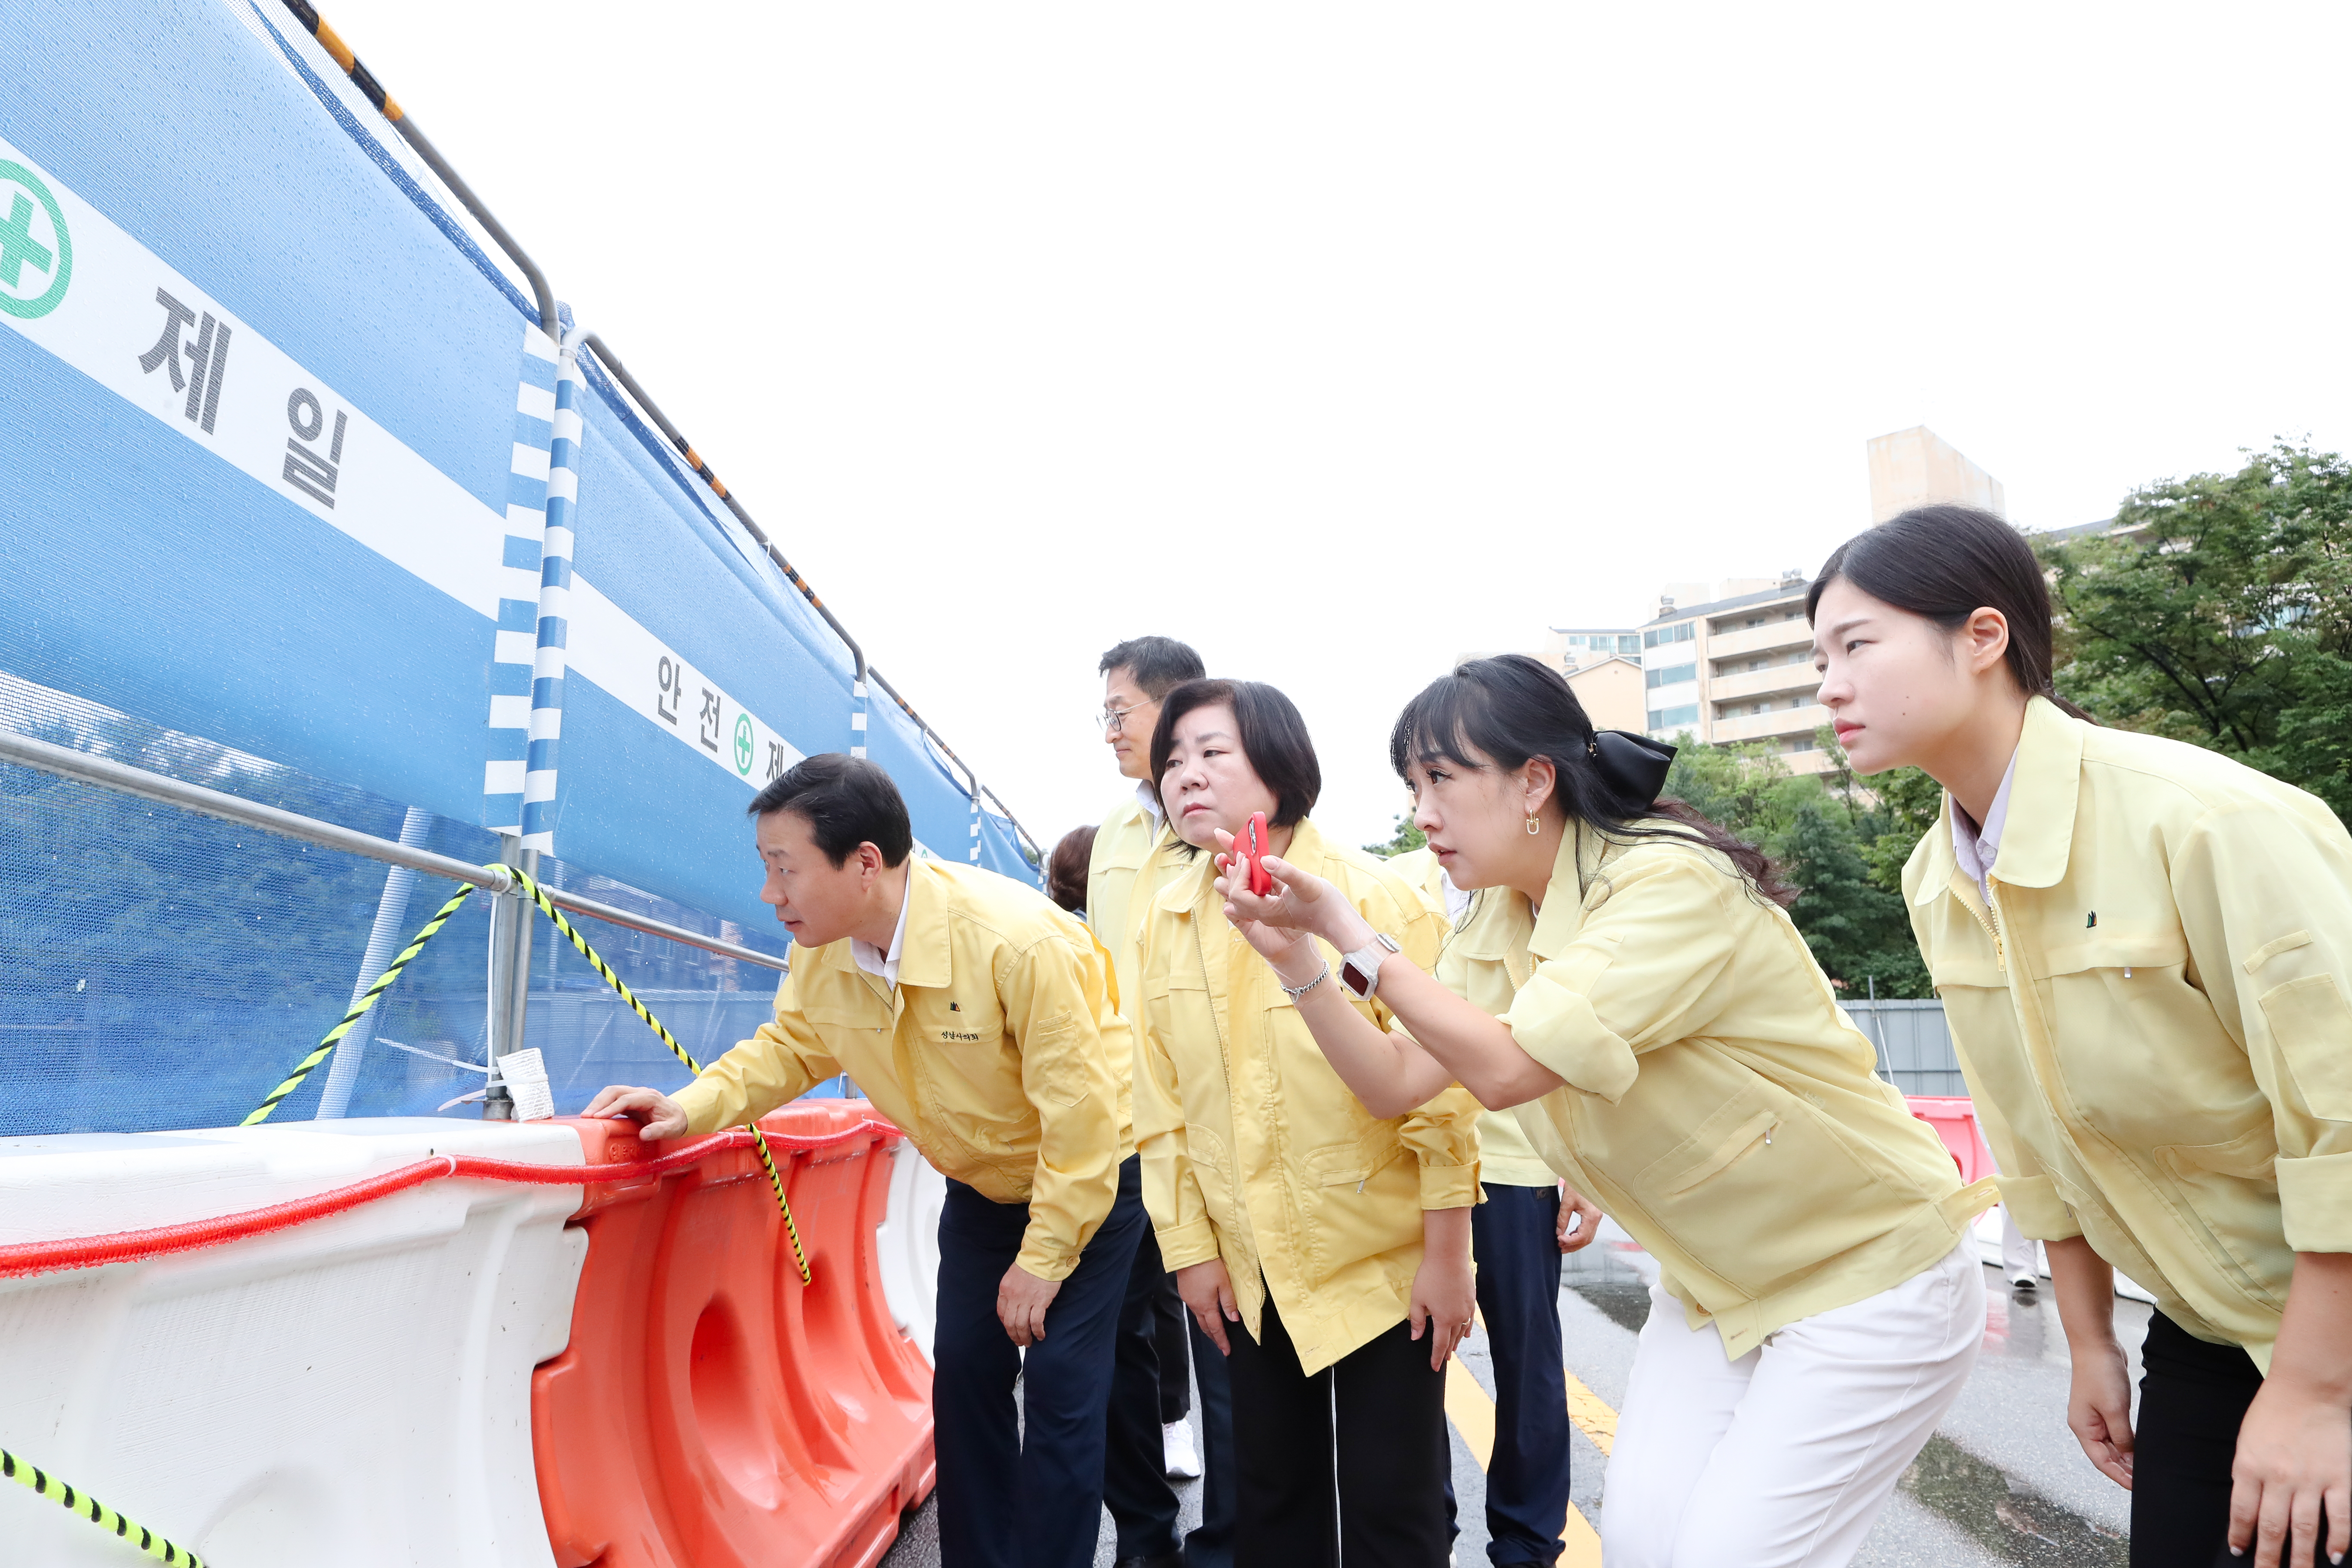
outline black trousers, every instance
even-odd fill
[[[2159,1312],[2153,1314],[2142,1351],[2143,1374],[2134,1455],[2130,1561],[2134,1568],[2240,1568],[2252,1557],[2232,1558],[2226,1545],[2232,1464],[2241,1424],[2263,1380],[2255,1364],[2242,1348],[2200,1341]],[[2318,1561],[2325,1562],[2326,1524],[2323,1511]]]
[[[1173,1273],[1162,1271],[1157,1277],[1149,1300],[1160,1368],[1160,1418],[1163,1426],[1185,1419],[1192,1410],[1189,1337],[1192,1321],[1177,1289]],[[1151,1244],[1151,1258],[1157,1267],[1159,1254],[1155,1238]]]
[[[1185,1311],[1192,1338],[1192,1363],[1199,1389],[1203,1469],[1202,1523],[1186,1535],[1184,1544],[1185,1568],[1234,1568],[1238,1487],[1228,1360]]]
[[[1444,1568],[1449,1551],[1445,1493],[1451,1461],[1444,1410],[1444,1373],[1432,1368],[1430,1343],[1411,1340],[1409,1322],[1402,1322],[1318,1373],[1306,1374],[1269,1291],[1262,1310],[1261,1336],[1254,1341],[1242,1324],[1228,1324],[1230,1377],[1238,1489],[1234,1563],[1244,1568]]]

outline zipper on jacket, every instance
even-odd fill
[[[2004,973],[2008,973],[2005,945],[1997,898],[1990,890],[1997,885],[1996,879],[1989,875],[1986,879],[1985,913],[1978,917],[1995,942],[1997,961]]]

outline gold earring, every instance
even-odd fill
[[[1540,824],[1539,819],[1537,816],[1531,815],[1525,818],[1526,832],[1530,836],[1538,836],[1540,831]]]

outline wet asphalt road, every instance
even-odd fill
[[[2048,1282],[2033,1292],[2016,1292],[1988,1268],[1986,1331],[1980,1357],[1967,1386],[1854,1560],[1858,1568],[2124,1568],[2127,1555],[2128,1496],[2091,1468],[2063,1425],[2069,1366]],[[1650,1260],[1612,1226],[1584,1253],[1569,1258],[1560,1301],[1565,1358],[1571,1372],[1613,1409],[1622,1404],[1639,1324],[1647,1312]],[[1484,1474],[1457,1433],[1454,1436],[1454,1485],[1461,1510],[1456,1560],[1466,1567],[1485,1563]],[[885,1568],[929,1568],[939,1562],[934,1503],[907,1518],[904,1534],[884,1560]],[[1606,1463],[1601,1452],[1580,1429],[1573,1434],[1573,1500],[1588,1520],[1597,1521]],[[2137,1384],[2137,1352],[2149,1310],[2137,1301],[2116,1300],[2118,1336],[2131,1352]],[[1460,1350],[1463,1363],[1491,1394],[1494,1383],[1484,1334],[1475,1332]],[[1201,1486],[1196,1480],[1180,1486],[1185,1529],[1198,1522]],[[1114,1542],[1106,1514],[1096,1560],[1098,1568],[1112,1568]],[[1562,1564],[1580,1563],[1573,1547]]]

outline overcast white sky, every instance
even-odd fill
[[[326,15],[599,330],[906,692],[1044,841],[1102,813],[1123,788],[1088,726],[1100,650],[1140,631],[1192,640],[1215,672],[1275,681],[1307,712],[1328,781],[1318,819],[1350,843],[1383,836],[1403,796],[1384,765],[1385,731],[1401,703],[1462,649],[1537,645],[1546,624],[1639,622],[1664,581],[1810,570],[1867,518],[1864,441],[1925,422],[2004,481],[2013,519],[2042,528],[2102,518],[2137,483],[2221,466],[2279,434],[2347,445],[2345,7],[1325,5],[595,4],[582,0],[333,0]]]

